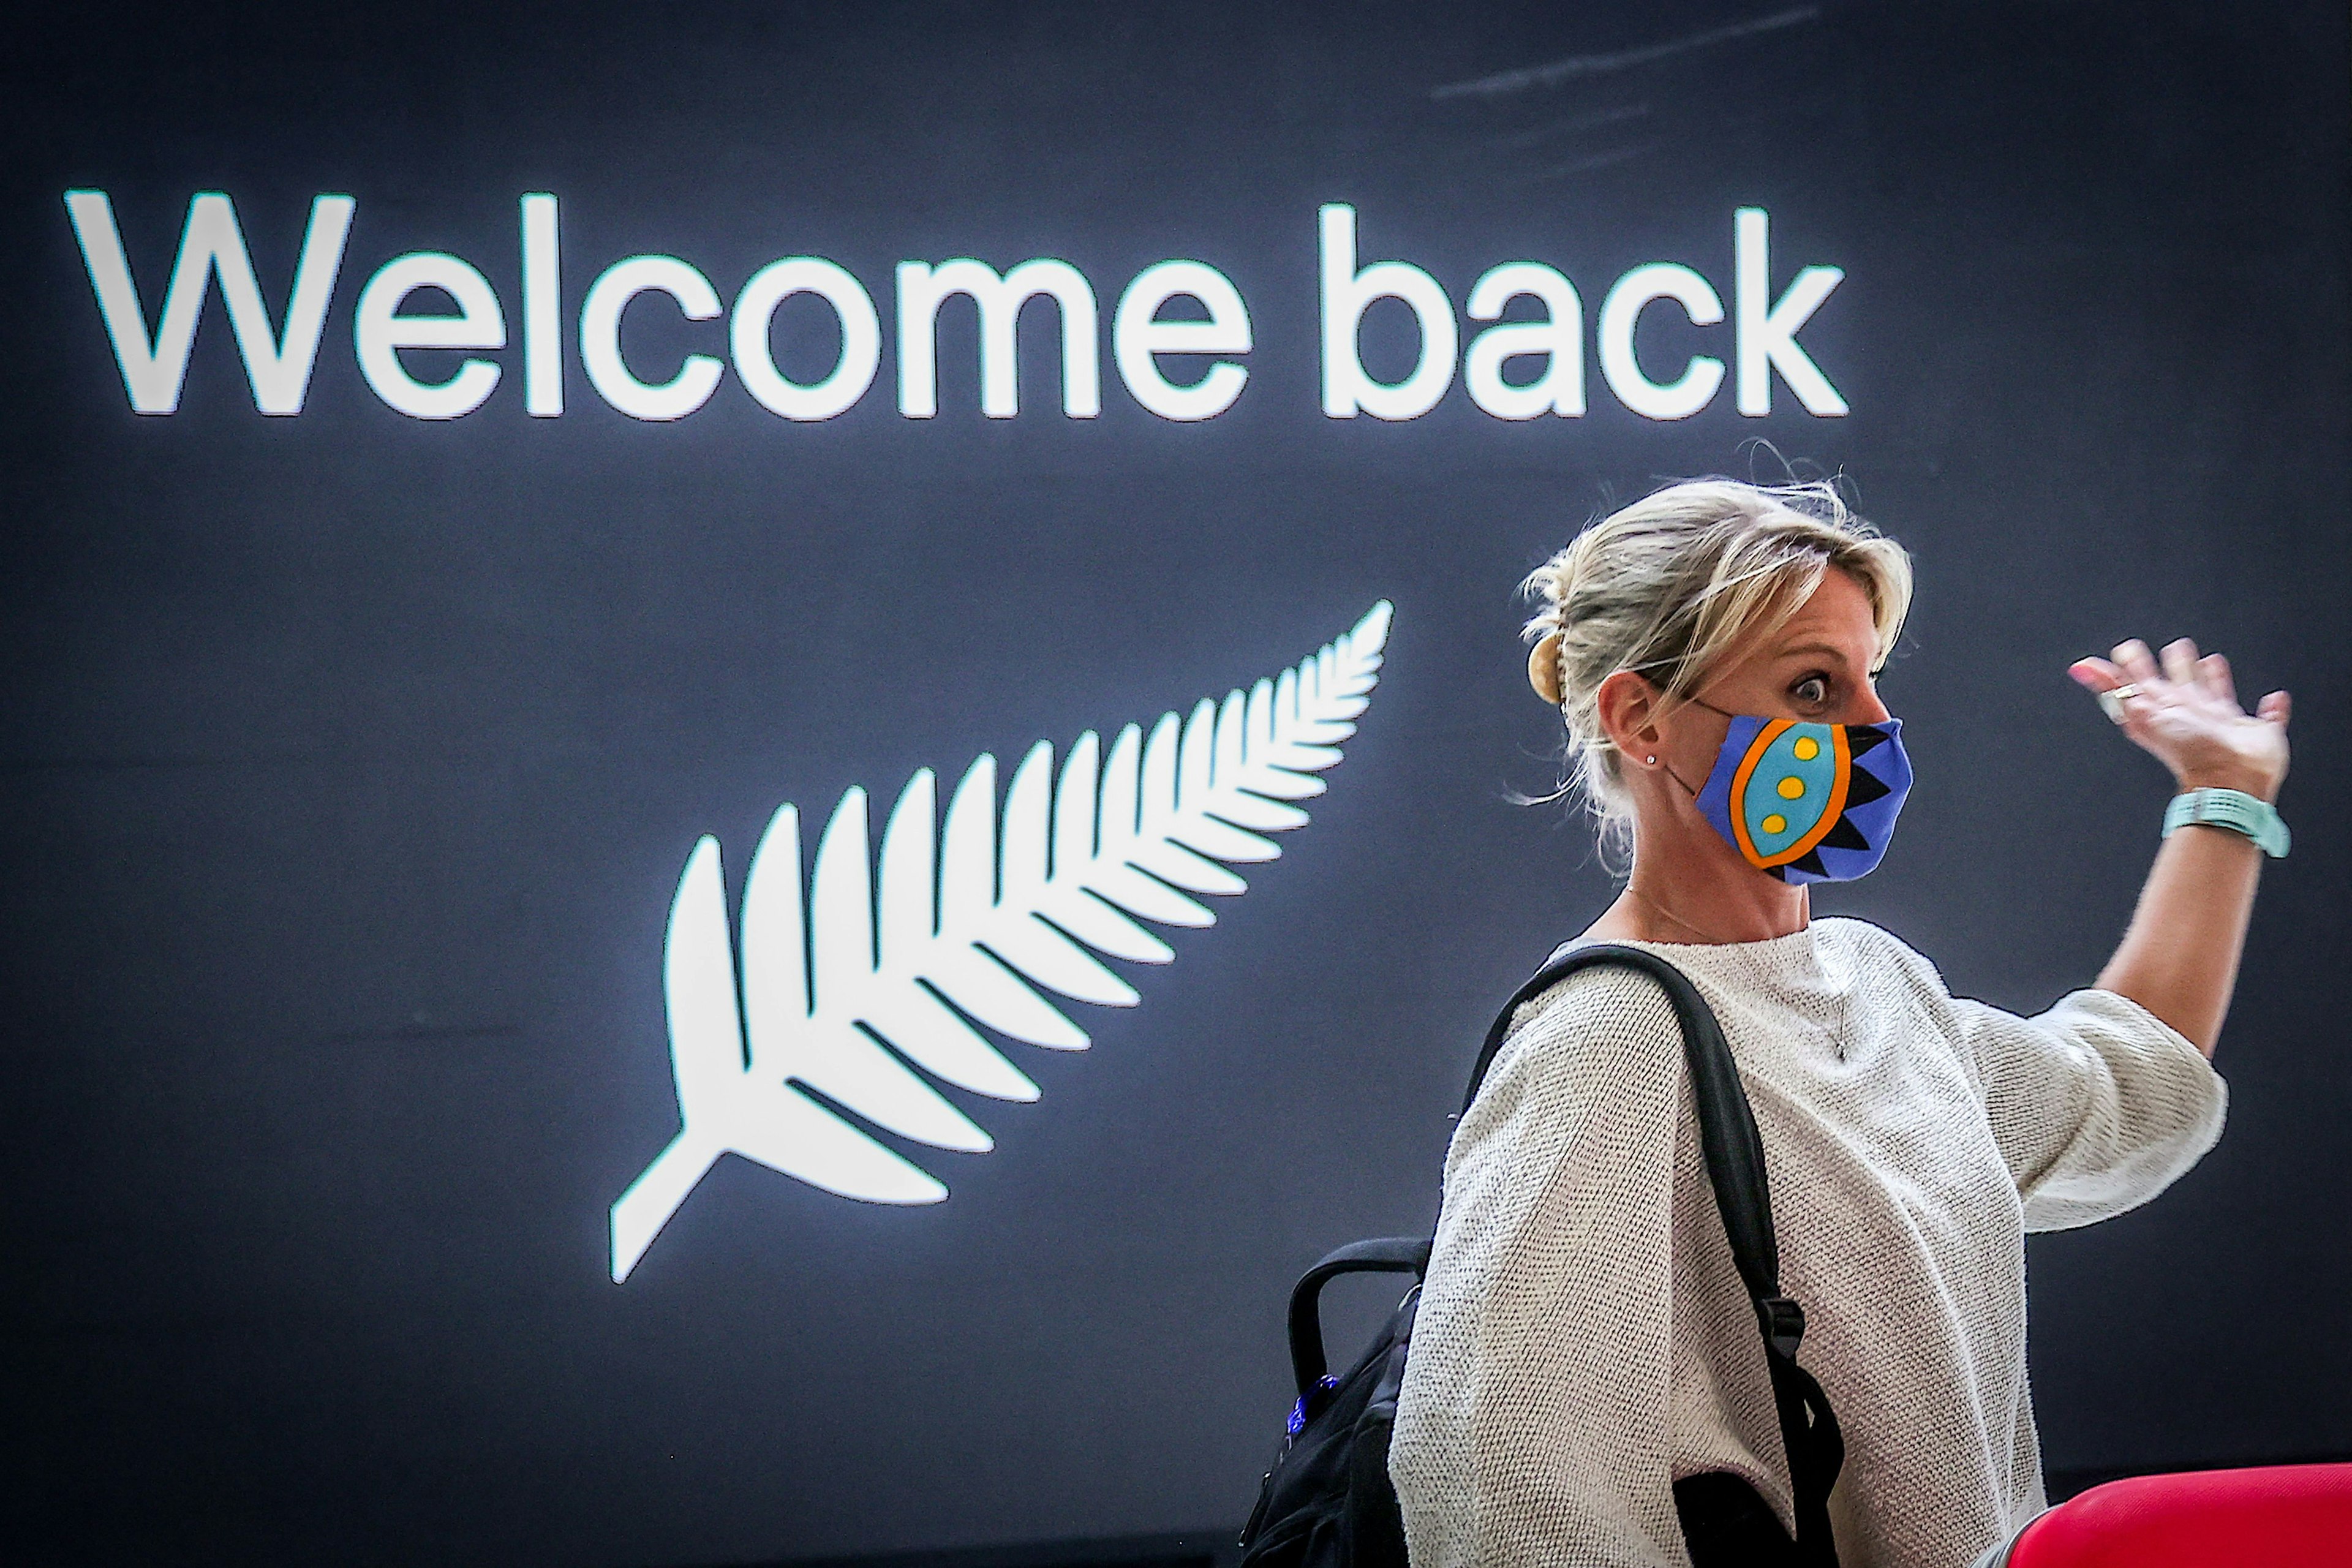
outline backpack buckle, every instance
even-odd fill
[[[1801,1305],[1793,1300],[1780,1295],[1759,1300],[1758,1310],[1765,1336],[1775,1351],[1786,1359],[1794,1359],[1805,1331],[1805,1318]]]

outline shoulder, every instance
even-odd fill
[[[1593,1136],[1611,1142],[1610,1130],[1640,1129],[1643,1140],[1674,1124],[1682,1094],[1683,1054],[1679,1027],[1663,990],[1647,977],[1620,966],[1598,964],[1571,973],[1515,1010],[1508,1032],[1454,1131],[1449,1151],[1446,1183],[1449,1200],[1488,1174],[1551,1167],[1568,1148]]]
[[[1527,1088],[1540,1085],[1590,1089],[1601,1082],[1656,1076],[1663,1070],[1669,1078],[1680,1064],[1680,1032],[1663,988],[1647,976],[1620,964],[1596,963],[1572,973],[1518,1007],[1480,1094],[1482,1100],[1498,1080]]]

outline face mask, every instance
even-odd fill
[[[1835,725],[1732,715],[1729,730],[1696,805],[1749,864],[1790,883],[1852,880],[1864,876],[1880,863],[1912,781],[1912,770],[1899,738],[1900,721],[1862,725]]]

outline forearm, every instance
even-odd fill
[[[2189,825],[2164,840],[2122,943],[2098,979],[2098,985],[2142,1006],[2211,1057],[2231,997],[2263,851],[2246,836],[2220,826]],[[2116,647],[2113,660],[2079,659],[2069,673],[2095,693],[2126,735],[2168,768],[2179,791],[2210,788],[2241,792],[2273,803],[2289,767],[2286,729],[2293,705],[2285,690],[2272,691],[2248,714],[2240,706],[2228,660],[2218,654],[2200,656],[2193,641],[2182,637],[2165,647],[2161,669],[2146,644],[2134,638]]]
[[[2163,841],[2123,942],[2098,978],[2098,987],[2125,996],[2147,1009],[2211,1058],[2231,997],[2263,856],[2249,838],[2227,828],[2190,825]]]

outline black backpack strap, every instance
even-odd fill
[[[1844,1458],[1842,1433],[1821,1385],[1794,1361],[1805,1328],[1801,1307],[1780,1292],[1778,1252],[1760,1136],[1721,1026],[1692,982],[1674,964],[1645,949],[1605,942],[1573,949],[1553,958],[1514,994],[1489,1029],[1464,1100],[1466,1113],[1521,1007],[1581,969],[1602,964],[1636,970],[1652,976],[1666,993],[1681,1028],[1705,1161],[1735,1262],[1757,1313],[1790,1471],[1800,1562],[1832,1568],[1836,1562],[1826,1503]]]
[[[1368,1271],[1425,1274],[1433,1242],[1427,1237],[1400,1237],[1360,1241],[1340,1247],[1318,1261],[1297,1281],[1290,1300],[1288,1324],[1289,1343],[1299,1393],[1304,1397],[1315,1388],[1328,1370],[1318,1310],[1321,1289],[1330,1279],[1343,1274]]]

